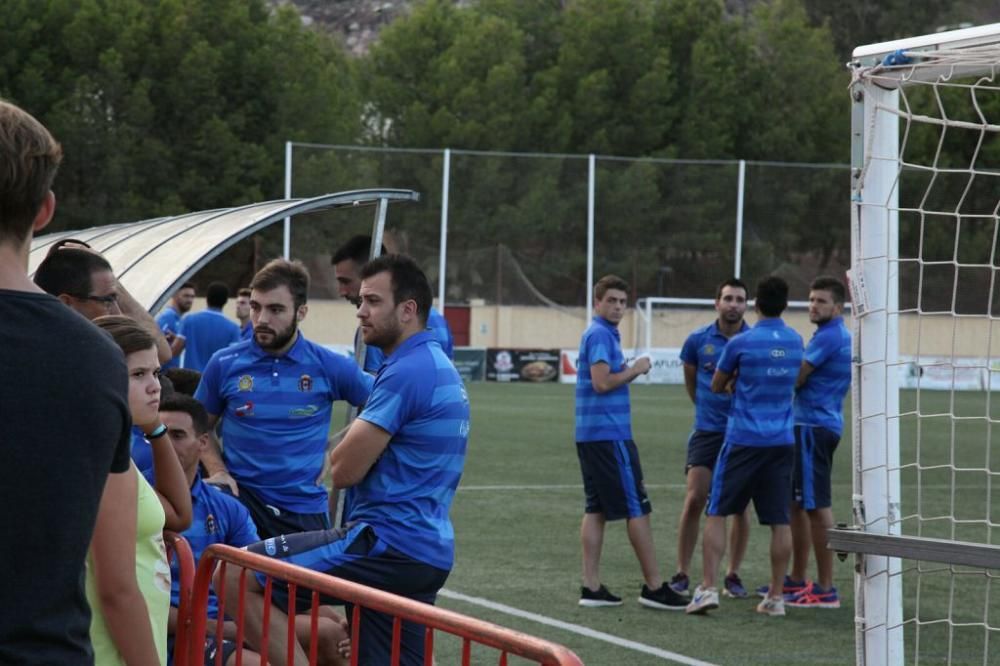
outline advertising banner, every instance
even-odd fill
[[[648,351],[624,348],[623,352],[629,365],[635,361],[638,355],[649,355],[651,362],[651,369],[649,373],[636,379],[635,383],[676,384],[683,384],[683,364],[679,358],[680,348],[655,348]],[[578,349],[566,349],[561,350],[559,367],[560,371],[559,379],[560,383],[575,384],[577,375]]]
[[[486,379],[490,381],[509,382],[556,382],[559,376],[560,353],[558,349],[519,349],[487,348],[486,353]]]
[[[481,381],[485,380],[486,354],[486,349],[482,348],[455,348],[453,362],[464,382]]]

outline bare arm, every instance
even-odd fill
[[[711,389],[714,393],[722,393],[727,391],[730,380],[733,376],[733,373],[727,373],[717,368],[712,378]]]
[[[796,383],[796,388],[799,388],[805,384],[808,378],[815,369],[813,366],[806,361],[802,361]]]
[[[170,344],[162,331],[151,314],[136,301],[120,282],[116,280],[117,284],[116,288],[119,306],[123,314],[132,318],[137,322],[153,336],[157,351],[158,359],[162,365],[173,357]],[[183,338],[181,338],[181,348],[183,348]]]
[[[330,457],[333,483],[338,488],[352,487],[361,481],[389,443],[391,436],[387,431],[362,419],[355,419],[343,440],[334,449]]]
[[[219,419],[219,415],[209,414],[208,424],[210,437],[208,446],[203,451],[200,459],[205,468],[207,475],[205,482],[217,485],[227,485],[235,496],[239,495],[238,485],[235,480],[229,473],[222,456],[221,447],[215,432],[215,427]]]
[[[154,487],[165,513],[165,528],[180,533],[189,527],[193,517],[190,491],[185,475],[168,434],[149,440],[152,446],[155,483]]]
[[[688,395],[692,403],[695,403],[696,399],[697,375],[697,367],[691,364],[684,363],[683,367],[685,387]]]
[[[132,465],[127,472],[109,475],[101,500],[91,546],[91,551],[98,601],[114,644],[127,665],[144,665],[158,663],[159,659],[152,632],[149,612],[136,580],[136,534],[138,483],[138,473]]]
[[[648,357],[639,357],[632,366],[626,366],[619,372],[611,374],[609,364],[601,362],[590,365],[592,385],[597,393],[606,393],[632,381],[637,377],[649,371],[651,365]]]

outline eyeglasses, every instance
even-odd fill
[[[73,297],[82,300],[88,300],[100,303],[109,309],[118,302],[118,296],[115,292],[104,296],[88,295],[73,295]]]

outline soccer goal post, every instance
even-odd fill
[[[990,393],[993,385],[1000,389],[1000,364],[992,359],[1000,345],[1000,217],[1000,23],[856,48],[852,61],[852,172],[851,213],[854,362],[852,390],[853,525],[829,533],[833,550],[856,553],[855,602],[857,664],[948,663],[1000,663],[1000,589],[990,590],[1000,568],[1000,446],[1000,402]]]

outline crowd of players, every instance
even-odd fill
[[[726,550],[728,516],[732,552],[723,586],[723,595],[739,599],[750,596],[738,573],[748,543],[751,500],[760,524],[770,526],[770,581],[756,590],[762,598],[755,610],[770,616],[784,616],[787,608],[838,608],[841,602],[833,580],[833,555],[826,546],[826,531],[833,526],[831,491],[832,459],[843,430],[842,403],[851,381],[851,339],[842,317],[846,293],[842,281],[828,276],[816,277],[809,289],[809,320],[818,327],[808,344],[780,318],[788,303],[788,285],[781,277],[769,276],[757,284],[754,301],[758,321],[751,327],[743,320],[749,297],[747,286],[735,277],[720,284],[715,297],[716,320],[690,333],[681,350],[686,390],[695,408],[694,427],[687,442],[686,495],[678,526],[676,573],[665,583],[659,574],[649,517],[651,506],[645,491],[638,450],[632,438],[628,383],[650,370],[650,358],[642,356],[626,365],[617,328],[627,308],[628,283],[615,276],[605,276],[594,285],[594,318],[581,340],[576,395],[576,445],[584,483],[585,511],[581,527],[583,574],[579,605],[586,607],[619,606],[623,600],[601,584],[599,566],[606,521],[623,519],[644,580],[638,599],[643,606],[700,615],[719,607],[718,570]],[[702,578],[692,593],[689,574],[702,512],[707,513],[702,536]],[[815,553],[817,579],[806,579],[810,550]]]
[[[453,566],[454,538],[448,511],[464,467],[469,425],[469,398],[449,356],[451,347],[431,309],[431,287],[416,262],[402,254],[334,261],[341,293],[358,306],[358,343],[385,355],[375,373],[303,337],[298,325],[307,315],[308,272],[298,261],[274,260],[259,271],[237,301],[238,326],[221,315],[228,293],[214,285],[208,289],[208,310],[183,316],[195,294],[188,284],[179,290],[158,325],[127,293],[102,255],[76,240],[55,244],[29,280],[27,269],[32,235],[50,223],[57,203],[51,187],[62,158],[62,147],[36,119],[15,105],[0,101],[0,350],[0,363],[10,379],[0,384],[5,464],[0,467],[0,499],[6,507],[25,506],[31,510],[6,512],[0,559],[12,575],[4,577],[5,603],[0,611],[0,664],[167,664],[179,590],[166,558],[163,528],[185,535],[197,558],[212,543],[228,544],[431,604]],[[250,576],[242,599],[239,579],[226,584],[228,608],[243,606],[247,620],[244,646],[225,640],[220,663],[254,664],[265,653],[270,663],[286,663],[287,616],[301,609],[279,583],[266,610],[262,577]],[[391,617],[364,609],[358,644],[348,641],[348,621],[331,607],[340,601],[323,598],[318,630],[320,663],[342,663],[352,652],[364,665],[389,663],[393,631]],[[333,401],[364,407],[332,451],[329,433]],[[347,490],[344,525],[331,526],[323,477],[326,461],[336,487]],[[423,663],[422,628],[403,622],[401,664]],[[296,618],[292,625],[300,643],[310,635],[310,618]],[[205,663],[216,663],[215,641],[205,647]],[[294,663],[306,663],[304,650],[293,640]],[[235,627],[225,623],[225,639],[235,639]],[[168,367],[181,351],[185,367]],[[266,643],[261,621],[270,615]],[[162,367],[177,381],[163,381]]]

